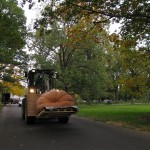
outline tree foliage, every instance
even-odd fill
[[[148,61],[149,59],[149,55],[147,55],[147,52],[141,51],[137,49],[136,48],[136,40],[133,40],[133,38],[126,40],[121,39],[116,35],[114,34],[110,36],[111,43],[112,41],[113,43],[113,52],[109,51],[109,53],[111,56],[107,63],[109,64],[108,66],[109,71],[108,74],[113,76],[113,79],[117,79],[117,83],[118,93],[119,91],[118,96],[122,97],[124,99],[130,99],[141,98],[145,93],[149,93],[147,89],[148,89],[149,75],[148,70],[150,69],[149,66],[150,62]]]
[[[23,10],[17,6],[15,2],[8,0],[10,1],[1,0],[0,11],[0,51],[0,56],[1,54],[0,60],[1,66],[3,63],[3,68],[5,64],[12,64],[16,65],[20,63],[18,62],[23,60],[21,59],[23,58],[21,55],[25,56],[25,53],[21,50],[25,44],[26,30],[25,22],[26,20],[23,13]]]
[[[131,0],[133,1],[124,0],[120,1],[116,0],[111,1],[107,0],[91,0],[87,2],[86,0],[78,1],[80,0],[63,0],[65,1],[51,0],[41,14],[41,18],[35,24],[35,29],[37,29],[36,36],[34,37],[35,59],[37,64],[41,64],[41,68],[52,67],[57,69],[60,74],[59,81],[59,86],[64,88],[66,91],[68,89],[80,94],[84,99],[91,99],[98,98],[99,94],[103,98],[109,97],[117,100],[120,98],[129,98],[127,99],[139,98],[143,96],[146,91],[148,94],[149,82],[149,45],[150,17],[149,12],[150,6],[148,0]],[[109,36],[106,31],[107,28],[111,22],[117,22],[122,23],[120,35],[113,34]],[[30,1],[30,4],[34,5],[34,1]]]
[[[23,10],[17,6],[16,2],[15,2],[11,0],[1,0],[0,7],[0,53],[0,76],[1,80],[15,83],[18,79],[14,78],[15,70],[16,66],[18,68],[24,67],[26,63],[27,57],[26,53],[21,49],[24,47],[26,38],[26,24],[25,26],[26,20]],[[20,71],[21,73],[21,69],[19,69]]]
[[[52,67],[59,72],[59,79],[58,86],[63,89],[67,91],[73,91],[81,95],[84,99],[88,100],[101,97],[99,96],[105,94],[104,89],[106,88],[104,84],[105,82],[105,70],[101,62],[103,61],[103,55],[106,48],[105,46],[108,44],[106,36],[107,36],[106,31],[102,29],[102,27],[93,28],[94,24],[89,23],[89,18],[84,18],[79,24],[72,26],[68,26],[68,23],[63,26],[56,22],[52,24],[41,24],[37,30],[35,37],[35,42],[34,46],[35,51],[34,58],[36,59],[36,63],[41,65],[42,68],[47,67]]]
[[[0,43],[0,49],[3,53],[1,55],[3,54],[5,57],[5,53],[8,56],[12,56],[15,51],[16,53],[18,49],[19,50],[24,46],[25,42],[26,31],[25,22],[25,18],[23,14],[23,10],[21,8],[17,7],[17,5],[13,2],[9,0],[10,1],[1,0],[1,3],[0,8],[1,6],[0,13],[0,21],[1,19],[0,26],[0,32],[1,36]],[[1,60],[2,63],[5,60]],[[6,60],[9,61],[9,60],[10,59]],[[1,59],[3,58],[2,56]]]
[[[145,53],[141,52],[142,51],[138,51],[133,47],[128,48],[130,49],[124,49],[123,53],[122,54],[122,65],[124,69],[124,73],[122,75],[120,82],[123,86],[122,88],[128,93],[128,97],[129,96],[132,98],[142,97],[144,93],[148,93],[148,87],[147,83],[149,82],[149,75],[150,67],[149,69],[150,62],[148,61],[149,57],[144,57]]]
[[[11,94],[20,96],[24,96],[26,91],[25,92],[25,88],[18,82],[13,83],[11,82],[4,82],[2,83],[3,91],[4,92],[11,93]]]
[[[77,22],[82,18],[86,16],[91,16],[91,15],[95,16],[92,21],[96,24],[103,23],[105,23],[109,21],[113,21],[117,22],[121,21],[122,25],[122,35],[126,35],[130,33],[139,39],[145,39],[146,37],[147,41],[149,36],[150,18],[150,13],[149,15],[150,8],[149,1],[147,0],[131,0],[133,1],[125,0],[121,0],[123,1],[117,0],[110,1],[108,0],[88,0],[90,1],[82,0],[83,1],[75,0],[66,0],[62,1],[56,0],[54,0],[48,3],[48,5],[47,10],[49,14],[49,21],[53,22],[53,19],[64,20],[76,23]],[[35,3],[33,1],[29,1],[31,2]]]

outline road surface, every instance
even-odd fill
[[[20,118],[20,108],[13,104],[14,105],[6,105],[0,113],[0,150],[150,150],[150,135],[147,135],[133,131],[123,128],[114,126],[99,122],[77,117],[76,116],[72,116],[68,124],[61,124],[55,121],[56,120],[50,121],[37,121],[37,123],[33,125],[26,125],[24,121]]]

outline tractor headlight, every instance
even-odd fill
[[[34,88],[30,88],[29,91],[29,93],[34,94],[35,94],[35,89]]]

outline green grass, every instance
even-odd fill
[[[139,105],[135,104],[135,105],[128,104],[124,105],[126,104],[118,105],[120,104],[106,105],[101,104],[99,105],[81,105],[79,106],[80,110],[78,114],[78,116],[87,117],[92,119],[101,121],[114,124],[131,128],[135,129],[139,131],[143,131],[150,132],[150,105],[148,104],[143,104]]]

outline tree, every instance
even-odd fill
[[[105,45],[107,38],[103,39],[102,37],[104,37],[108,34],[99,26],[99,28],[93,28],[94,24],[93,25],[87,22],[92,18],[85,18],[77,25],[68,27],[68,24],[64,24],[64,26],[60,26],[60,25],[56,23],[50,24],[43,24],[43,22],[40,22],[40,25],[37,30],[35,38],[35,41],[39,41],[38,42],[38,46],[34,46],[35,48],[35,53],[34,57],[37,63],[41,65],[42,68],[50,66],[56,68],[59,73],[59,86],[68,91],[73,91],[81,95],[86,100],[90,101],[90,99],[99,98],[103,95],[105,87],[104,85],[105,81],[104,73],[105,73],[103,66],[101,62],[103,54],[106,48]],[[46,18],[46,16],[42,18]],[[48,64],[50,65],[45,65]]]
[[[148,83],[147,85],[149,78],[149,65],[150,63],[148,62],[149,58],[148,54],[145,58],[145,53],[142,52],[137,50],[133,47],[132,46],[127,48],[126,46],[128,45],[127,43],[129,42],[130,44],[130,41],[124,41],[123,44],[124,50],[123,48],[122,57],[122,65],[124,69],[124,73],[122,75],[120,81],[121,86],[122,84],[122,89],[124,89],[124,90],[128,96],[128,99],[134,100],[132,99],[138,99],[143,97],[144,99],[144,94],[149,93],[148,88]]]
[[[25,24],[25,18],[23,14],[23,10],[20,8],[13,2],[9,0],[9,1],[2,0],[1,3],[0,20],[0,35],[1,33],[0,42],[0,47],[1,57],[2,55],[0,62],[11,62],[15,55],[25,44],[26,29]],[[5,57],[6,56],[8,57]]]
[[[3,92],[10,93],[14,95],[23,96],[24,96],[26,91],[25,92],[25,87],[24,87],[18,82],[13,82],[15,83],[9,82],[4,82],[2,83],[3,91]]]
[[[105,59],[106,57],[106,61],[107,75],[109,76],[108,85],[109,83],[108,91],[113,92],[115,92],[115,98],[116,100],[123,99],[128,100],[126,99],[131,99],[131,100],[135,99],[144,98],[144,94],[148,95],[149,91],[147,90],[148,88],[149,73],[149,56],[145,50],[145,47],[142,48],[142,50],[136,47],[136,38],[134,41],[132,38],[124,39],[119,38],[119,35],[113,34],[109,37],[112,44],[112,47],[108,50]]]
[[[8,0],[10,1],[1,0],[0,11],[0,32],[1,36],[0,39],[0,53],[1,57],[0,59],[0,63],[3,67],[6,66],[8,65],[6,64],[12,64],[16,65],[21,64],[18,62],[23,60],[18,57],[21,57],[21,55],[25,56],[25,54],[22,50],[23,46],[25,45],[26,29],[25,22],[26,20],[24,16],[23,11],[21,8],[17,7],[16,3],[13,3],[15,2]]]
[[[81,19],[86,16],[95,16],[92,21],[95,25],[108,23],[109,21],[121,22],[122,26],[122,28],[121,32],[123,36],[125,36],[129,34],[135,37],[139,40],[147,39],[145,40],[149,42],[150,21],[150,17],[149,13],[150,9],[149,1],[147,0],[131,0],[133,1],[125,0],[120,1],[118,0],[109,1],[107,0],[92,0],[88,1],[84,0],[81,1],[77,0],[66,0],[62,1],[54,0],[48,3],[50,4],[47,6],[47,10],[49,14],[49,16],[48,20],[51,22],[56,19],[59,20],[64,20],[71,23],[71,22],[76,23]]]
[[[94,91],[91,87],[95,87],[95,93],[99,93],[100,87],[96,89],[102,82],[97,78],[101,77],[100,71],[103,74],[107,68],[107,75],[109,86],[107,90],[102,92],[106,96],[109,91],[115,92],[115,99],[118,99],[119,94],[127,93],[128,97],[135,94],[136,96],[138,90],[131,90],[135,86],[137,89],[137,84],[133,84],[131,88],[125,88],[125,83],[131,74],[132,69],[137,72],[141,72],[142,75],[145,74],[144,84],[141,84],[145,90],[149,85],[148,83],[149,79],[149,68],[147,67],[145,71],[142,71],[142,67],[147,65],[149,57],[149,11],[148,1],[138,0],[129,1],[127,0],[120,1],[116,0],[112,1],[102,0],[87,1],[69,0],[60,1],[54,0],[47,5],[42,13],[42,16],[40,20],[36,22],[36,27],[39,35],[35,39],[40,39],[43,47],[44,45],[44,53],[40,49],[36,55],[37,59],[36,60],[45,66],[55,66],[61,73],[61,81],[66,89],[72,89],[73,85],[79,85],[83,95],[83,97],[93,99]],[[117,41],[113,41],[109,42],[108,37],[104,31],[109,25],[110,22],[121,22],[122,23],[121,38]],[[144,62],[139,65],[134,64],[129,67],[128,62],[138,62],[139,56],[144,58]],[[57,22],[59,22],[60,27],[54,31],[52,26]],[[133,76],[136,83],[141,76]],[[102,84],[105,88],[107,84]],[[138,44],[142,42],[142,46]],[[129,56],[132,52],[132,57]],[[131,59],[135,57],[138,59]],[[48,61],[46,64],[44,60]],[[93,82],[95,78],[96,83]],[[111,42],[112,46],[109,46]],[[83,85],[83,88],[80,86]]]
[[[122,60],[121,55],[120,44],[118,42],[118,36],[114,35],[111,35],[110,37],[111,39],[112,37],[116,40],[114,41],[111,40],[112,43],[112,47],[108,50],[106,55],[105,57],[106,61],[107,75],[109,79],[108,81],[108,85],[109,85],[107,89],[107,90],[110,94],[109,94],[109,98],[114,99],[117,103],[119,100],[119,87],[120,85],[119,80],[121,76],[122,72],[122,67],[121,62]],[[110,93],[115,93],[113,94]]]
[[[11,0],[6,0],[8,1],[2,0],[1,0],[0,9],[0,54],[1,55],[0,60],[0,73],[1,79],[6,81],[13,82],[17,80],[13,77],[13,75],[15,72],[14,67],[15,69],[17,65],[18,68],[24,67],[24,66],[26,63],[27,56],[26,53],[21,49],[24,47],[26,38],[26,24],[25,26],[26,20],[22,9],[18,7],[16,3]]]

